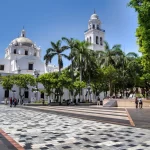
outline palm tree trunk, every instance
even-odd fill
[[[74,82],[74,78],[73,65],[73,59],[71,57],[71,74],[72,82]],[[71,95],[71,101],[73,101],[73,97],[74,93],[72,90]]]
[[[59,76],[61,72],[61,67],[60,60],[60,56],[58,54],[58,60],[59,72]]]
[[[61,72],[60,66],[59,64],[59,76]]]
[[[21,87],[19,87],[19,103],[21,106],[21,100],[22,102],[21,97]]]
[[[110,96],[112,96],[112,84],[110,80],[109,82],[109,86]]]
[[[82,81],[82,65],[81,67],[82,54],[80,54],[80,81]],[[82,97],[82,95],[81,97],[82,93],[82,87],[80,90],[80,94],[79,95],[81,101]]]

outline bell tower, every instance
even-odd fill
[[[91,45],[89,48],[95,51],[104,50],[104,40],[105,30],[101,29],[101,22],[98,16],[95,11],[95,9],[93,14],[92,14],[88,23],[88,28],[84,33],[85,37],[85,41],[87,41],[92,44]]]

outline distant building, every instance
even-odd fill
[[[44,74],[45,73],[58,71],[58,67],[54,65],[50,64],[47,67],[45,64],[41,59],[41,48],[36,45],[33,41],[26,37],[26,31],[23,29],[21,33],[20,37],[16,38],[13,40],[11,42],[8,46],[5,51],[5,58],[1,59],[0,60],[0,74],[3,76],[17,74],[29,74],[33,75],[35,70],[40,74]],[[90,49],[97,51],[98,50],[104,50],[104,40],[105,30],[101,29],[101,22],[99,19],[98,15],[94,12],[95,13],[91,15],[88,25],[88,30],[84,31],[85,39],[85,40],[91,43]],[[10,97],[14,97],[18,99],[19,99],[19,88],[16,86],[13,87],[12,91],[8,91],[2,88],[4,87],[0,86],[0,102],[4,100],[5,98]],[[25,97],[24,102],[27,102],[32,101],[33,98],[38,99],[38,100],[42,98],[47,99],[46,95],[39,92],[36,93],[36,94],[32,92],[32,87],[25,91]],[[95,97],[93,94],[89,95],[87,93],[87,89],[83,90],[84,99],[95,99]],[[64,90],[64,93],[63,98],[68,99],[68,90]],[[38,84],[38,88],[42,89],[43,88],[43,84]]]
[[[47,66],[45,64],[41,59],[41,48],[39,47],[28,38],[26,36],[26,31],[23,29],[21,32],[21,33],[20,37],[17,38],[11,41],[11,42],[8,46],[5,51],[5,58],[1,59],[0,60],[0,74],[3,76],[10,74],[19,74],[17,73],[24,74],[29,74],[33,75],[35,69],[40,74],[45,74],[43,73],[58,71],[58,67],[55,66],[51,64]],[[3,101],[5,97],[11,97],[16,96],[14,97],[19,98],[18,91],[18,87],[14,87],[13,90],[17,91],[14,93],[13,93],[10,91],[5,91],[0,85],[0,102],[2,99]],[[34,95],[34,94],[30,88],[28,91],[26,91],[25,99],[31,99]],[[38,95],[38,99],[42,98],[41,97],[39,93]],[[39,85],[42,89],[42,85],[39,84]]]

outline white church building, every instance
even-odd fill
[[[44,61],[41,60],[41,48],[36,45],[33,41],[28,38],[27,39],[26,31],[23,29],[21,32],[20,37],[16,38],[10,42],[8,46],[5,50],[5,57],[1,59],[0,60],[0,73],[3,77],[4,76],[11,74],[19,74],[17,73],[24,74],[29,74],[33,75],[35,70],[40,74],[42,74],[50,72],[58,71],[58,67],[54,65],[50,64],[46,66]],[[88,23],[88,28],[89,29],[84,32],[85,38],[85,40],[90,42],[91,44],[90,49],[95,50],[104,50],[104,39],[105,31],[101,29],[101,22],[99,19],[98,15],[94,12],[94,14],[92,14]],[[19,88],[15,86],[14,86],[12,91],[6,91],[1,85],[0,87],[0,103],[2,100],[3,102],[6,97],[13,97],[15,96],[18,100],[19,98]],[[25,91],[25,99],[24,99],[26,102],[31,101],[34,96],[35,98],[35,93],[33,93],[31,89],[28,89],[28,91]],[[37,94],[37,98],[38,100],[42,98],[48,99],[44,95],[38,92]],[[68,92],[67,90],[64,94],[63,98],[69,99],[68,98]],[[39,88],[43,88],[42,84],[38,84]],[[85,89],[84,96],[86,92],[86,90]],[[11,92],[14,91],[16,92]]]

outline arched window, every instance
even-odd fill
[[[103,44],[103,40],[101,36],[100,38],[100,44],[102,47]]]
[[[25,98],[28,98],[29,96],[29,92],[27,91],[24,92]]]
[[[44,98],[44,93],[41,93],[41,98],[45,99]]]
[[[99,30],[99,25],[97,25],[97,29]]]
[[[87,37],[87,42],[89,42],[89,39]]]
[[[96,44],[99,44],[99,40],[97,35],[96,38]]]
[[[28,55],[28,51],[26,49],[25,51],[25,55]]]
[[[91,36],[90,38],[90,44],[91,42]]]
[[[16,54],[16,49],[14,49],[14,54]]]
[[[95,29],[95,24],[93,24],[93,29]]]
[[[9,97],[9,90],[5,90],[4,97],[7,98]]]

